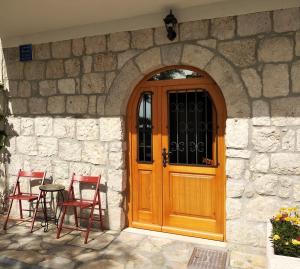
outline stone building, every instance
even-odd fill
[[[189,67],[204,72],[215,82],[224,97],[227,114],[225,131],[226,177],[226,197],[224,204],[226,215],[224,238],[231,252],[231,267],[236,268],[265,268],[266,222],[280,206],[300,204],[300,13],[299,7],[239,15],[181,22],[177,26],[177,38],[173,41],[168,40],[164,26],[159,27],[94,35],[79,36],[70,39],[33,44],[33,60],[24,62],[19,61],[19,43],[12,46],[3,46],[3,54],[0,58],[1,66],[0,78],[5,85],[1,101],[3,111],[7,112],[10,160],[7,164],[7,183],[13,182],[18,169],[44,169],[58,182],[67,184],[71,173],[91,175],[101,174],[106,188],[102,195],[107,229],[122,229],[129,224],[128,206],[132,206],[128,200],[131,186],[128,182],[130,170],[127,115],[128,103],[135,88],[148,74],[167,66]]]

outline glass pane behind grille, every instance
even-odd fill
[[[138,161],[143,162],[151,162],[152,160],[152,97],[151,93],[144,93],[141,97],[140,99],[138,111],[138,120],[137,118],[138,126],[137,125],[138,132]]]
[[[214,134],[213,121],[213,106],[210,97],[207,92],[199,90],[192,92],[177,92],[168,94],[169,102],[169,149],[170,155],[169,159],[171,164],[203,165],[212,165],[214,156],[213,151],[213,138]]]

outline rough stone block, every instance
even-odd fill
[[[93,60],[92,56],[84,56],[83,58],[82,56],[83,72],[84,73],[91,73],[92,69],[92,64]]]
[[[80,73],[81,64],[79,59],[77,58],[73,58],[75,59],[69,59],[64,62],[65,71],[67,76],[70,77],[75,77],[79,75]]]
[[[122,140],[124,135],[124,124],[122,119],[120,118],[106,118],[102,117],[101,119],[100,117],[100,140],[103,141],[107,141]]]
[[[4,69],[4,72],[3,77],[8,79],[11,80],[19,80],[24,78],[23,73],[24,63],[22,62],[8,62],[10,63],[6,63],[6,69]]]
[[[20,136],[16,138],[17,152],[23,154],[31,156],[34,156],[38,154],[37,142],[36,137],[32,136]]]
[[[107,151],[106,146],[102,143],[98,141],[84,141],[83,143],[82,160],[93,164],[106,164],[107,158]]]
[[[52,60],[47,62],[46,71],[46,78],[49,79],[53,79],[60,78],[64,77],[64,68],[63,61],[61,60]]]
[[[78,39],[73,39],[72,42],[72,52],[74,56],[79,56],[83,55],[84,51],[84,43],[83,38],[76,38]]]
[[[254,147],[255,150],[259,152],[274,152],[279,149],[280,143],[280,130],[275,127],[255,127],[253,128],[252,139],[252,143]]]
[[[211,21],[211,36],[215,38],[220,40],[231,39],[233,38],[235,34],[235,30],[236,26],[235,19],[234,17],[227,17],[223,18],[219,18],[213,19]]]
[[[217,44],[217,40],[215,39],[207,39],[205,40],[201,40],[197,41],[197,45],[198,44],[205,47],[209,48],[216,49]]]
[[[175,42],[178,42],[179,38],[178,39],[178,34],[174,40],[172,41],[170,41],[167,37],[166,28],[164,27],[159,27],[154,29],[154,36],[155,44],[158,45],[167,44]],[[177,25],[175,30],[177,34],[178,33],[178,29],[178,26]]]
[[[48,98],[47,111],[51,114],[61,114],[65,112],[65,97],[63,96],[53,96]]]
[[[67,40],[63,41],[58,41],[51,44],[52,52],[53,59],[54,58],[59,58],[57,59],[64,58],[70,58],[71,54],[71,40]]]
[[[79,95],[77,96],[68,96],[67,99],[67,113],[74,114],[83,114],[87,113],[88,102],[88,98],[87,96]]]
[[[260,61],[265,62],[278,62],[291,61],[293,58],[294,50],[293,46],[294,47],[292,39],[288,37],[283,36],[281,37],[272,37],[266,38],[260,41],[258,51],[258,57]]]
[[[38,155],[44,157],[49,157],[57,154],[58,150],[58,143],[57,138],[45,137],[40,137],[37,139],[38,151]]]
[[[300,200],[300,185],[299,183],[295,183],[297,184],[294,184],[293,193],[293,197],[296,202],[299,202]]]
[[[97,102],[97,96],[95,95],[91,95],[93,96],[89,96],[88,111],[89,114],[96,114],[97,109],[97,105],[96,100]]]
[[[53,161],[53,177],[57,180],[64,180],[69,179],[69,164],[68,162],[58,161]]]
[[[105,91],[105,87],[104,74],[102,73],[88,73],[90,74],[85,74],[82,76],[81,85],[82,93],[87,94],[99,93],[103,93]]]
[[[273,153],[271,156],[271,169],[274,173],[278,174],[289,175],[300,175],[300,154],[294,153],[284,153],[280,152],[282,153]]]
[[[132,31],[131,34],[132,38],[131,39],[131,48],[138,49],[146,49],[152,46],[153,46],[153,30],[151,29],[141,29],[143,30]]]
[[[18,87],[18,96],[21,97],[30,97],[31,95],[31,87],[30,82],[29,82],[25,80],[24,81],[20,81]]]
[[[52,136],[53,132],[52,128],[53,124],[53,122],[52,118],[48,117],[38,117],[36,118],[35,119],[35,132],[36,136]]]
[[[242,197],[243,193],[245,189],[245,183],[243,181],[227,180],[226,186],[227,190],[226,192],[227,196],[227,197],[236,198]]]
[[[179,27],[180,27],[180,40],[183,41],[199,39],[206,39],[208,36],[208,28],[209,24],[208,20],[202,20],[198,21],[193,21],[189,22],[181,23]]]
[[[40,80],[44,78],[45,67],[45,63],[41,61],[31,61],[25,63],[24,71],[24,75],[26,80]]]
[[[252,118],[252,122],[254,126],[266,126],[270,125],[271,120],[270,119],[270,111],[269,104],[266,102],[262,100],[255,100],[257,101],[253,101],[252,108],[253,117]]]
[[[75,138],[75,119],[69,118],[55,118],[53,122],[53,134],[55,137],[62,138]]]
[[[126,170],[121,170],[112,169],[108,170],[108,182],[107,186],[111,189],[118,192],[123,192],[126,188]]]
[[[161,65],[161,59],[160,48],[156,48],[153,48],[146,51],[135,59],[137,64],[140,69],[142,73],[147,73],[155,67],[159,68]]]
[[[82,150],[81,143],[75,140],[69,139],[59,140],[59,155],[60,159],[67,161],[81,161],[81,154]]]
[[[39,84],[39,92],[41,96],[48,96],[55,95],[56,93],[56,81],[54,80],[46,80],[44,81],[40,81]]]
[[[245,67],[253,65],[256,63],[256,54],[255,56],[256,48],[256,40],[254,39],[240,39],[242,40],[228,41],[224,41],[219,43],[218,47],[217,47],[220,53],[222,54],[229,60],[234,64],[241,67]]]
[[[300,93],[300,63],[300,59],[292,64],[291,73],[292,91],[295,93]]]
[[[21,118],[21,125],[20,129],[21,127],[20,134],[22,135],[31,136],[29,135],[34,135],[34,120],[30,118]]]
[[[251,159],[250,164],[250,170],[256,172],[267,173],[269,169],[270,163],[270,162],[269,158],[267,154],[255,154],[255,156]]]
[[[278,209],[278,200],[274,197],[260,196],[258,196],[253,199],[248,200],[245,206],[246,219],[250,221],[263,222],[268,222],[270,218],[274,216],[274,214]]]
[[[33,59],[36,60],[44,60],[49,59],[51,58],[50,51],[50,45],[49,43],[45,43],[43,44],[39,44],[33,45]]]
[[[58,80],[58,89],[60,94],[75,94],[75,80],[70,78],[68,79],[62,79]]]
[[[241,199],[239,199],[227,198],[226,203],[226,219],[230,220],[232,219],[236,219],[240,218],[242,209],[242,204]]]
[[[297,151],[300,151],[300,129],[298,129],[297,132],[296,136],[297,134],[297,142],[296,147]]]
[[[295,52],[296,56],[300,56],[300,32],[296,32],[295,37]]]
[[[274,31],[276,32],[280,32],[295,31],[300,29],[300,13],[299,8],[291,8],[289,9],[285,9],[277,10],[273,11]]]
[[[70,165],[69,170],[73,172],[77,175],[91,175],[91,165],[88,163],[72,162]],[[86,194],[83,189],[82,192],[82,194],[84,195]],[[88,199],[90,199],[90,197],[85,197]],[[89,194],[90,196],[90,191]]]
[[[77,139],[86,141],[87,140],[95,140],[99,139],[99,121],[96,119],[77,119],[76,124],[76,129]]]
[[[296,138],[296,134],[295,130],[290,129],[288,130],[282,130],[282,149],[285,150],[290,151],[294,151],[295,149]]]
[[[204,69],[212,58],[213,58],[214,54],[209,50],[205,48],[198,46],[188,44],[184,46],[183,51],[182,59],[182,63],[185,64],[193,65],[201,69]]]
[[[4,85],[4,89],[8,91],[7,93],[8,97],[17,97],[18,93],[18,81],[8,80],[10,81],[6,80],[6,83]]]
[[[277,194],[278,184],[278,176],[273,174],[254,174],[253,177],[253,181],[254,187],[257,193],[263,195],[275,195]]]
[[[29,103],[28,104],[29,108],[29,112],[32,114],[45,114],[46,112],[46,107],[47,103],[45,98],[33,97],[29,99]]]
[[[248,69],[243,69],[241,72],[242,78],[248,90],[248,93],[250,97],[255,98],[261,97],[262,91],[262,85],[260,76],[254,68],[250,68]]]
[[[20,134],[21,130],[20,125],[21,127],[21,123],[20,118],[12,116],[8,116],[7,119],[7,123],[8,123],[6,127],[5,128],[6,132],[8,135],[9,136],[15,136]]]
[[[110,152],[109,155],[109,160],[110,166],[115,168],[116,169],[124,169],[125,167],[125,162],[124,153],[122,152]]]
[[[226,156],[229,157],[236,158],[249,159],[251,154],[251,151],[247,150],[239,149],[233,149],[227,148],[226,151]]]
[[[97,114],[102,115],[104,115],[104,108],[105,104],[106,96],[98,96],[97,99]]]
[[[247,148],[248,144],[248,138],[249,128],[248,119],[227,119],[226,126],[226,146],[232,148],[241,148],[239,149]]]
[[[278,99],[271,100],[271,118],[272,124],[276,125],[277,126],[300,125],[300,108],[299,104],[300,100],[300,97],[293,96],[293,97],[278,98]]]
[[[263,73],[263,95],[266,97],[270,97],[287,96],[289,92],[289,77],[288,66],[285,64],[267,64],[264,66]]]
[[[94,70],[97,71],[111,71],[116,69],[117,67],[117,58],[115,54],[109,53],[107,54],[100,54],[94,55]]]
[[[129,32],[116,32],[118,33],[113,33],[109,35],[108,40],[108,50],[113,51],[122,51],[126,50],[130,48],[130,37]]]
[[[265,247],[266,243],[264,242],[266,242],[265,237],[266,239],[266,228],[264,223],[247,222],[243,219],[244,220],[228,220],[227,223],[227,229],[226,236],[227,234],[227,239],[230,243],[237,244],[240,246],[243,245],[251,246],[256,247]],[[258,267],[244,267],[245,269],[256,268],[260,268]],[[244,268],[242,267],[237,267],[240,268]]]
[[[182,51],[182,45],[180,44],[169,44],[171,45],[166,45],[161,47],[162,61],[163,64],[169,66],[167,65],[172,65],[179,64],[180,62]]]
[[[242,180],[245,173],[246,164],[245,160],[239,159],[235,159],[231,158],[230,160],[228,157],[226,164],[226,173],[228,178],[231,179],[238,180]]]
[[[254,35],[263,33],[267,33],[271,31],[271,17],[269,12],[261,12],[257,13],[249,14],[237,16],[237,32],[239,36],[243,36]]]
[[[100,36],[98,36],[86,37],[84,41],[86,50],[86,54],[93,54],[101,52],[105,52],[106,50],[106,36],[104,35]]]
[[[117,57],[118,65],[118,69],[121,69],[126,62],[131,59],[135,56],[140,53],[140,51],[135,49],[133,50],[128,50],[120,53],[119,52]]]

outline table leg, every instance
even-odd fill
[[[56,218],[59,204],[57,201],[57,203],[55,212],[55,223],[58,228],[59,217],[60,218],[62,209],[62,205],[64,201],[64,197],[62,189],[61,191],[58,191],[58,196],[60,195],[61,197],[61,201],[60,205],[61,203],[60,210],[58,216],[58,218],[57,216]],[[58,198],[59,200],[59,197],[57,197]]]
[[[48,230],[48,220],[47,213],[46,200],[46,196],[47,192],[44,191],[43,194],[44,192],[43,197],[43,206],[44,204],[43,208],[44,210],[43,209],[44,213],[44,232],[47,232]]]

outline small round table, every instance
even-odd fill
[[[60,210],[58,217],[57,218],[58,203],[58,201],[56,205],[54,217],[51,217],[51,215],[48,219],[47,212],[46,201],[46,197],[48,192],[52,193],[57,192],[61,197],[61,205],[64,201],[64,197],[63,193],[66,187],[60,184],[46,184],[48,185],[43,185],[39,186],[39,188],[42,192],[43,202],[44,222],[45,223],[42,222],[41,226],[44,227],[44,232],[47,232],[48,230],[48,221],[50,220],[54,220],[55,225],[58,226],[58,221],[60,217],[61,213],[61,207]]]

